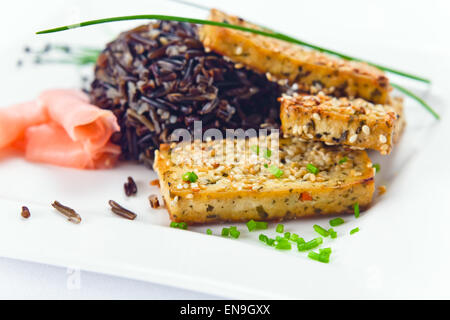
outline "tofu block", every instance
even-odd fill
[[[320,142],[303,142],[298,139],[283,138],[276,140],[266,137],[245,139],[231,139],[163,145],[155,156],[154,168],[158,175],[162,194],[172,221],[192,224],[222,221],[274,220],[293,219],[307,216],[352,213],[354,204],[358,203],[362,211],[370,205],[374,189],[374,172],[371,161],[365,151],[356,151],[338,146],[327,146]],[[195,173],[194,181],[185,181],[182,175],[192,176],[191,172]]]
[[[237,30],[213,26],[205,25],[200,27],[199,32],[200,38],[206,48],[225,56],[240,65],[241,64],[260,73],[266,74],[269,80],[287,80],[289,84],[293,84],[304,92],[315,93],[320,91],[337,96],[360,97],[372,102],[384,104],[388,101],[391,89],[388,79],[382,71],[365,63],[345,60],[297,45],[280,40]],[[213,8],[208,19],[219,22],[225,22],[250,28],[265,30],[260,27],[250,23],[238,17],[228,15]]]
[[[280,116],[282,124],[282,130],[285,136],[293,136],[309,141],[321,141],[329,145],[342,144],[358,149],[374,149],[385,155],[390,153],[394,144],[398,139],[405,125],[402,100],[397,98],[391,99],[390,104],[384,105],[371,103],[361,99],[336,98],[319,93],[318,95],[296,95],[290,96],[284,95],[280,98],[281,106]]]

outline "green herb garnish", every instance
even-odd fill
[[[324,248],[326,249],[321,249],[320,248],[319,253],[312,251],[308,253],[308,257],[313,260],[315,260],[324,263],[329,263],[329,258],[331,254],[331,248]]]
[[[286,239],[282,239],[276,244],[275,248],[279,250],[291,250],[291,243]]]
[[[286,232],[284,235],[284,238],[289,240],[291,236],[291,233],[290,232]]]
[[[258,155],[259,155],[259,146],[257,145],[252,145],[250,148],[252,151]]]
[[[312,164],[307,164],[306,168],[310,173],[317,174],[319,171],[319,169]]]
[[[273,175],[278,178],[281,178],[282,177],[284,173],[283,170],[282,170],[275,165],[271,165],[268,169],[269,169],[269,172]]]
[[[187,172],[182,175],[182,177],[183,181],[187,182],[191,182],[193,183],[197,181],[198,177],[195,173],[196,172]]]
[[[337,238],[337,232],[332,228],[331,227],[328,231],[330,235],[331,238],[333,239]]]
[[[259,235],[259,240],[265,243],[267,243],[268,239],[268,237],[266,235],[262,234]]]
[[[187,223],[183,222],[177,223],[179,222],[171,222],[170,225],[171,228],[177,228],[186,230],[188,227]]]
[[[352,235],[357,232],[359,232],[359,228],[357,227],[355,228],[350,231],[350,235]]]
[[[231,229],[230,230],[230,235],[231,237],[236,239],[239,238],[240,234],[240,232],[235,228]]]
[[[329,236],[329,232],[327,230],[320,226],[316,224],[313,227],[315,231],[324,237],[328,237]]]
[[[267,159],[268,160],[270,159],[272,152],[270,149],[265,148],[263,153],[263,157]]]
[[[355,218],[359,218],[360,214],[359,204],[357,201],[354,205],[354,214]]]
[[[424,100],[420,98],[416,95],[410,91],[403,87],[397,84],[391,83],[390,84],[391,86],[397,89],[410,97],[418,102],[428,111],[437,119],[439,120],[440,118],[439,114],[430,107]]]
[[[249,232],[251,232],[257,230],[263,230],[268,228],[268,223],[263,221],[256,221],[252,219],[253,220],[248,221],[246,225],[247,225]]]
[[[343,218],[337,217],[339,218],[335,218],[329,221],[329,224],[334,227],[334,226],[338,226],[344,223],[345,222]]]
[[[225,237],[226,237],[228,236],[230,231],[229,228],[225,228],[225,226],[222,230],[221,235]]]
[[[346,157],[342,157],[344,158],[340,159],[338,163],[341,164],[342,164],[348,161],[348,158]]]
[[[262,30],[245,27],[224,22],[218,22],[214,21],[183,17],[166,15],[149,14],[147,15],[140,15],[120,16],[87,21],[60,27],[39,31],[35,34],[44,34],[58,32],[83,27],[93,25],[120,21],[135,20],[150,20],[154,19],[158,20],[175,21],[191,23],[205,25],[209,25],[233,29],[252,33],[293,43],[313,49],[322,52],[328,53],[339,57],[346,60],[350,60],[364,62],[383,70],[422,82],[431,83],[431,81],[422,77],[397,70],[367,61],[328,49],[291,37],[287,35],[270,30],[266,31]]]
[[[208,228],[206,231],[207,236],[208,235],[212,235],[212,230]]]
[[[373,164],[372,167],[375,168],[377,174],[380,170],[380,164]]]

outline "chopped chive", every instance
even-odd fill
[[[290,232],[286,232],[284,235],[285,240],[286,239],[290,239],[291,233]]]
[[[296,242],[298,240],[299,236],[298,234],[294,233],[292,234],[291,235],[290,240]]]
[[[322,255],[313,251],[310,251],[308,254],[308,256],[310,259],[324,263],[329,263],[329,256]]]
[[[266,164],[262,165],[266,168],[268,168],[268,164]]]
[[[268,238],[266,235],[262,234],[259,235],[259,240],[265,243],[267,243],[269,239]]]
[[[319,254],[323,254],[330,255],[332,252],[331,248],[322,248],[324,249],[319,249]]]
[[[207,229],[206,232],[207,235],[212,235],[212,230],[211,229]]]
[[[338,226],[344,223],[345,222],[343,218],[337,217],[339,218],[335,218],[329,221],[329,224],[334,227],[337,226]]]
[[[267,244],[270,246],[274,246],[275,244],[275,239],[270,238],[267,240]]]
[[[300,245],[305,244],[305,240],[301,237],[299,237],[296,241],[298,245]]]
[[[283,233],[284,229],[284,225],[282,224],[278,224],[276,228],[276,232],[279,233]]]
[[[329,232],[331,238],[333,239],[337,238],[337,232],[333,230],[335,229],[331,228],[327,231]]]
[[[276,236],[275,240],[276,238],[276,241],[280,242],[280,241],[284,240],[284,238],[280,236]]]
[[[240,234],[240,233],[241,232],[236,229],[231,229],[230,232],[230,236],[235,239],[239,238]]]
[[[227,236],[229,235],[229,230],[230,232],[229,228],[225,228],[225,226],[222,230],[221,235],[226,237]]]
[[[354,214],[355,218],[359,218],[360,214],[359,204],[357,201],[354,205]]]
[[[308,253],[308,257],[313,260],[315,260],[324,263],[329,263],[329,258],[331,253],[331,249],[329,248],[325,248],[327,249],[323,249],[319,250],[319,253],[312,251]]]
[[[410,74],[384,66],[367,61],[332,50],[315,45],[272,30],[262,30],[250,28],[223,22],[218,22],[214,21],[174,16],[148,14],[150,15],[137,15],[113,17],[87,21],[40,31],[36,32],[36,34],[41,34],[50,33],[68,30],[76,28],[99,24],[121,21],[132,20],[149,20],[153,19],[160,20],[185,22],[198,24],[202,24],[234,29],[261,35],[293,43],[326,53],[334,55],[346,60],[361,61],[385,71],[400,75],[401,76],[427,83],[431,83],[430,80],[416,75]],[[400,90],[405,89],[391,83],[391,84]]]
[[[269,228],[268,227],[268,223],[263,221],[256,221],[252,219],[253,220],[251,220],[247,222],[247,226],[250,233],[251,232],[257,230],[261,230]]]
[[[317,174],[319,171],[319,169],[312,164],[307,164],[306,169],[310,172],[314,174]]]
[[[342,164],[348,161],[348,159],[346,156],[344,157],[341,159],[340,159],[338,163],[341,164]]]
[[[282,177],[284,173],[283,170],[282,170],[275,165],[271,165],[268,169],[269,169],[269,172],[273,175],[278,178],[281,178]]]
[[[179,227],[179,223],[175,222],[171,222],[170,225],[170,227],[174,228],[178,228]]]
[[[256,229],[261,230],[269,229],[268,228],[268,223],[263,221],[256,221]]]
[[[319,237],[304,243],[298,243],[298,247],[297,245],[299,251],[304,251],[316,248],[317,247],[323,243],[323,238]]]
[[[329,236],[329,232],[327,230],[320,226],[316,224],[313,227],[315,231],[324,237],[328,237]]]
[[[276,249],[283,250],[291,250],[291,244],[287,239],[283,239],[283,240],[278,242],[275,247]]]
[[[182,177],[183,181],[188,182],[193,182],[193,183],[197,181],[198,177],[195,173],[196,172],[187,172],[182,175]]]
[[[259,155],[259,146],[257,145],[252,145],[250,148],[252,151],[258,155]]]
[[[246,225],[247,225],[249,232],[256,230],[257,224],[253,219],[249,221],[248,221]]]
[[[231,232],[233,230],[237,230],[237,227],[235,226],[230,226],[229,229]]]
[[[355,228],[350,231],[350,235],[354,235],[352,234],[359,232],[359,228],[357,227]]]
[[[380,170],[380,164],[373,164],[372,167],[375,168],[376,172],[378,173]]]

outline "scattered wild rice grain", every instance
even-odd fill
[[[153,194],[148,197],[151,207],[155,209],[160,207],[160,204],[157,196]]]
[[[78,224],[82,221],[80,220],[82,220],[79,214],[77,214],[75,210],[69,207],[63,205],[59,202],[58,201],[54,201],[52,204],[52,205],[55,209],[69,219],[67,220],[73,223]]]

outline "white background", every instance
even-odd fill
[[[196,1],[210,7],[217,7],[286,33],[290,33],[302,39],[403,70],[411,71],[432,78],[434,83],[442,89],[448,98],[450,63],[450,1],[324,1],[248,1]],[[188,299],[211,298],[215,296],[138,281],[86,272],[81,272],[81,289],[68,289],[67,282],[69,278],[67,269],[8,259],[0,257],[0,298],[138,298]],[[117,1],[29,1],[15,0],[2,3],[0,14],[0,53],[2,58],[14,65],[23,46],[31,41],[35,43],[49,41],[34,38],[33,32],[39,29],[55,26],[47,24],[59,16],[61,25],[88,19],[131,14],[162,13],[202,17],[201,11],[171,4],[161,6],[162,1],[137,0]],[[21,83],[10,83],[0,89],[0,93],[4,90],[17,90]],[[70,38],[67,33],[58,37],[70,43]],[[8,100],[0,102],[1,106],[18,101]],[[420,85],[413,88],[423,90]],[[448,256],[448,250],[441,254]],[[416,237],[421,237],[418,229]],[[444,291],[438,296],[446,296]],[[423,213],[429,215],[434,212]]]

